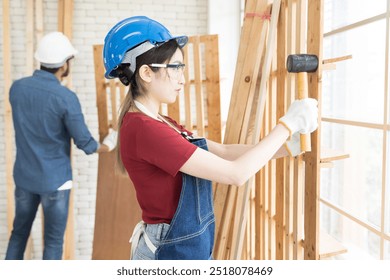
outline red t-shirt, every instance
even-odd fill
[[[138,202],[142,210],[142,218],[144,222],[152,224],[159,223],[170,223],[176,210],[178,203],[182,186],[182,175],[179,170],[195,151],[197,147],[186,140],[176,131],[165,123],[153,119],[141,113],[127,113],[124,118],[120,131],[120,141],[121,157],[124,165],[135,187]],[[171,119],[167,118],[170,122],[175,124],[179,130],[185,131],[190,135],[192,133],[186,130]]]

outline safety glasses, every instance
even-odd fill
[[[161,64],[153,63],[148,65],[151,67],[158,68],[163,68],[167,69],[168,76],[173,79],[178,80],[181,78],[184,72],[185,68],[185,64],[179,63],[165,64]]]

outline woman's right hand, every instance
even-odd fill
[[[310,98],[303,98],[305,99],[296,100],[292,103],[286,113],[283,117],[279,119],[279,123],[283,124],[290,132],[290,138],[294,133],[298,132],[302,134],[306,134],[311,133],[317,129],[318,125],[318,103],[316,99]]]

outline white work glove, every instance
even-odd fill
[[[109,151],[112,151],[116,146],[117,142],[117,138],[118,132],[114,130],[108,134],[104,139],[102,143],[102,144],[106,145],[109,149]]]
[[[300,133],[297,132],[292,135],[291,139],[285,142],[285,146],[288,152],[291,157],[295,157],[301,154],[302,154],[301,148],[300,145]]]
[[[300,100],[295,100],[290,106],[286,113],[283,117],[279,119],[279,123],[283,124],[290,132],[290,138],[297,132],[302,134],[306,134],[311,133],[317,129],[318,125],[318,113],[317,100],[310,98],[305,98]]]

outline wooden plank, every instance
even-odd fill
[[[304,211],[303,207],[304,181],[304,163],[301,157],[295,159],[294,170],[294,176],[293,199],[293,204],[294,206],[292,212],[293,217],[292,232],[292,238],[291,242],[292,248],[292,252],[291,259],[298,260],[303,259],[303,248],[300,241],[303,239],[303,230],[304,226],[303,221],[304,217],[303,215]]]
[[[43,0],[35,0],[35,10],[34,8],[35,16],[35,42],[39,42],[41,39],[43,35]],[[37,61],[35,61],[35,67],[36,69],[39,68],[39,62]]]
[[[239,139],[229,139],[234,137],[230,135],[230,123],[234,122],[235,116],[229,116],[236,111],[236,104],[240,100],[238,92],[238,85],[240,81],[246,55],[249,40],[253,22],[253,18],[244,18],[244,22],[242,28],[238,55],[235,73],[229,111],[224,140],[226,144],[230,141],[237,143]],[[223,233],[226,229],[225,216],[231,212],[232,203],[225,203],[227,197],[232,188],[229,188],[225,185],[216,183],[215,185],[214,206],[216,219],[214,257],[216,259],[221,259],[224,251],[224,247],[226,243],[226,237]],[[254,12],[256,5],[256,0],[247,0],[245,8],[245,12]],[[241,119],[243,116],[243,109],[240,108],[239,114]]]
[[[295,259],[303,259],[303,248],[299,241],[303,239],[303,205],[304,179],[304,168],[303,156],[301,155],[294,160],[294,174],[293,197],[293,204],[292,213],[293,217],[292,228],[293,237],[291,241],[291,245],[293,248],[290,258]],[[297,2],[296,15],[296,29],[297,35],[296,48],[298,53],[306,53],[307,41],[307,0],[298,0]],[[296,96],[298,99],[302,98],[301,94],[300,85],[307,89],[306,72],[303,81],[304,85],[300,84],[298,75],[297,92]],[[309,134],[304,137],[309,147],[302,148],[302,142],[301,145],[301,149],[305,151],[311,151]],[[306,90],[303,94],[307,94]],[[302,136],[301,137],[301,141],[303,141]]]
[[[75,255],[75,250],[74,227],[74,192],[75,191],[71,190],[69,202],[69,208],[68,219],[64,239],[64,248],[63,259],[74,259]],[[73,13],[73,0],[58,1],[58,31],[63,32],[71,41],[72,35]],[[70,88],[72,87],[72,73],[70,72],[65,81],[66,86]],[[71,155],[72,158],[72,152]]]
[[[254,131],[251,141],[252,145],[258,143],[260,136],[261,126],[263,121],[267,92],[266,88],[270,74],[274,51],[276,33],[280,7],[280,0],[275,0],[272,6],[272,11],[271,18],[264,59],[261,72],[261,78],[259,88],[259,93],[258,102],[255,103],[256,113]],[[234,241],[233,245],[234,253],[233,258],[238,260],[239,255],[242,251],[243,230],[246,223],[249,194],[254,182],[254,177],[252,177],[245,186],[243,190],[244,195],[238,204],[239,216],[234,236],[234,240],[237,241],[237,245]],[[265,21],[262,25],[265,26]]]
[[[111,116],[110,127],[116,127],[117,123],[117,112],[118,108],[117,99],[117,84],[115,80],[113,79],[112,78],[109,82],[109,87],[110,91],[109,92],[111,107]]]
[[[137,201],[134,187],[127,175],[123,175],[113,172],[111,167],[115,165],[115,152],[101,153],[98,156],[98,171],[95,218],[95,222],[92,257],[93,260],[125,260],[130,258],[130,252],[131,246],[129,242],[132,232],[135,226],[142,218],[140,209]]]
[[[279,119],[285,114],[286,88],[286,76],[287,74],[285,65],[286,61],[287,43],[287,29],[288,25],[287,18],[288,14],[287,13],[287,0],[282,0],[281,3],[280,14],[278,26],[277,49],[277,64],[278,62],[277,71],[277,99],[276,118]],[[284,209],[284,199],[285,175],[287,172],[285,169],[285,158],[276,159],[276,182],[275,189],[279,199],[275,200],[277,217],[276,221],[278,232],[278,240],[284,236],[279,233],[284,223],[283,218],[284,216],[277,213],[283,213]],[[280,250],[276,244],[275,249],[279,251],[278,256],[280,259]]]
[[[292,202],[294,182],[294,159],[288,157],[284,159],[284,180],[282,185],[282,179],[277,186],[276,191],[276,197],[275,202],[276,206],[275,221],[275,259],[279,260],[288,259],[291,251],[291,240],[292,222],[291,224],[292,217],[290,209],[292,206]],[[286,72],[286,66],[285,66],[287,54],[295,52],[296,48],[296,35],[297,37],[296,23],[297,13],[295,0],[289,0],[285,2],[287,7],[286,16],[286,34],[285,51],[283,59],[280,63],[281,70],[279,70],[285,79],[285,92],[283,97],[283,92],[279,91],[280,101],[284,103],[280,108],[280,116],[284,115],[285,109],[289,107],[294,98],[295,88],[295,79]],[[279,167],[282,168],[281,162]]]
[[[201,36],[200,40],[205,46],[205,52],[204,56],[205,66],[206,80],[207,104],[207,120],[208,124],[207,127],[208,139],[221,143],[222,141],[221,112],[220,89],[219,62],[219,52],[218,35],[209,35],[207,36]]]
[[[8,235],[10,235],[13,227],[14,211],[14,193],[13,170],[13,164],[14,160],[13,153],[13,139],[12,135],[13,131],[12,122],[12,110],[9,101],[9,90],[12,82],[11,73],[11,56],[10,16],[10,6],[8,0],[3,0],[3,12],[2,16],[3,28],[2,43],[3,47],[2,50],[3,56],[4,94],[4,119],[5,125],[4,129],[5,137],[5,152],[6,174],[7,198],[7,213]]]
[[[26,58],[25,62],[26,70],[26,75],[31,75],[33,71],[34,67],[34,54],[33,56],[34,50],[34,0],[27,0],[26,3],[26,47],[25,45],[26,53]]]
[[[26,65],[25,72],[26,76],[31,75],[34,69],[34,35],[34,0],[27,0],[26,3],[26,37],[25,35],[26,41],[26,54],[25,67]],[[24,259],[32,259],[32,254],[33,242],[30,234],[27,244],[24,255]]]
[[[245,119],[249,119],[250,109],[247,108],[247,103],[252,104],[248,99],[254,95],[250,93],[252,83],[256,83],[260,65],[262,54],[258,52],[260,45],[260,35],[258,30],[262,30],[263,20],[259,17],[245,17],[240,46],[241,51],[241,44],[247,44],[249,52],[245,54],[239,53],[230,106],[225,135],[225,143],[243,143],[247,133],[242,128]],[[230,220],[232,216],[232,205],[236,198],[237,186],[228,186],[221,184],[217,184],[217,203],[215,203],[217,223],[216,224],[216,241],[215,252],[217,252],[216,259],[220,259],[224,254],[223,252],[227,249],[226,244],[230,226]],[[256,14],[260,14],[267,8],[267,1],[258,1],[255,3],[248,0],[246,8],[246,14],[254,12]],[[219,194],[219,189],[228,188],[224,190]],[[240,78],[236,78],[237,74]],[[218,198],[221,201],[218,203]]]
[[[193,42],[193,49],[194,57],[193,61],[194,65],[195,92],[196,100],[196,115],[197,135],[203,137],[205,136],[204,123],[204,99],[202,87],[201,59],[200,48],[200,40],[199,36],[195,36]]]
[[[192,130],[193,125],[192,120],[191,91],[189,73],[189,47],[190,41],[184,48],[184,54],[185,52],[184,58],[184,62],[186,65],[187,70],[184,73],[186,84],[185,82],[184,89],[184,93],[185,113],[185,127],[190,130]]]
[[[325,148],[321,148],[320,153],[320,161],[321,163],[332,162],[332,161],[345,159],[350,157],[350,155],[349,154],[342,151],[334,150]]]
[[[258,37],[259,36],[257,27],[252,27],[255,20],[255,17],[244,17],[244,20],[240,38],[240,42],[236,67],[233,84],[232,93],[226,127],[224,143],[229,144],[238,143],[240,134],[236,133],[241,130],[243,117],[246,109],[246,101],[248,98],[248,93],[243,91],[243,96],[237,93],[240,91],[240,86],[243,82],[247,83],[251,82],[250,76],[251,77],[253,70],[253,66],[244,71],[248,63],[249,65],[247,49],[250,52],[253,41],[251,40],[252,36]],[[261,1],[247,0],[245,6],[245,14],[252,13],[261,13],[266,6],[266,1]]]
[[[94,45],[93,48],[94,57],[95,75],[96,97],[97,107],[98,113],[99,135],[100,143],[104,138],[108,133],[109,128],[108,119],[108,113],[106,91],[104,73],[104,67],[103,63],[102,58],[103,45]]]
[[[118,85],[120,93],[119,92],[120,96],[119,94],[120,98],[120,105],[121,105],[125,98],[126,93],[126,89],[127,90],[129,89],[121,83],[118,84],[120,85]]]
[[[338,62],[350,59],[352,59],[352,55],[347,55],[345,56],[338,57],[326,59],[325,59],[321,62],[324,64],[326,64]]]
[[[169,116],[173,119],[178,121],[176,122],[180,122],[180,101],[181,97],[182,96],[178,95],[175,102],[171,104],[168,104],[167,109],[168,116]]]
[[[64,28],[64,7],[65,9],[64,4],[65,6],[64,2],[67,0],[58,0],[58,4],[57,6],[58,8],[57,13],[58,23],[57,21],[58,26],[57,30],[63,32]]]
[[[333,257],[347,252],[347,248],[341,243],[327,233],[321,230],[320,234],[319,247],[320,245],[319,252],[319,259],[325,259]]]
[[[63,21],[63,32],[68,38],[72,38],[73,36],[73,28],[72,30],[73,24],[73,20],[74,4],[74,0],[65,0],[63,4],[63,7],[64,13],[62,17]]]
[[[312,152],[304,154],[305,166],[305,214],[304,212],[305,231],[304,235],[305,259],[310,259],[315,260],[319,259],[319,197],[320,175],[320,168],[321,124],[318,128],[311,136]],[[308,53],[317,55],[319,61],[322,61],[323,22],[323,0],[309,1],[308,6],[308,44],[307,49]],[[318,100],[319,116],[321,116],[321,98],[322,76],[322,64],[320,63],[318,67],[317,72],[308,74],[309,83],[308,87],[309,91],[309,96]]]

